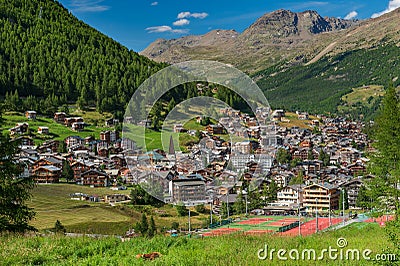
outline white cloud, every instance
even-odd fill
[[[174,29],[169,26],[163,25],[164,26],[159,26],[149,27],[145,29],[149,33],[161,33],[165,32],[178,33],[186,33],[189,31],[186,29]]]
[[[350,12],[343,18],[347,20],[354,19],[356,16],[357,18],[358,12],[354,11],[353,11]]]
[[[189,12],[180,12],[177,17],[178,19],[182,19],[188,17],[190,17],[191,13]]]
[[[186,19],[180,19],[174,22],[173,23],[174,26],[182,26],[190,24],[190,21]]]
[[[400,0],[390,0],[388,6],[388,8],[383,11],[376,13],[375,13],[370,17],[374,18],[378,17],[382,15],[392,11],[400,7]]]
[[[151,5],[152,6],[157,6],[158,4],[157,0],[156,2],[152,2]]]
[[[110,8],[109,6],[101,5],[102,2],[104,2],[104,0],[71,0],[71,6],[73,11],[78,12],[101,12],[109,10]]]
[[[209,14],[204,12],[200,13],[192,13],[187,11],[185,12],[180,12],[177,17],[178,19],[191,18],[195,18],[202,19],[206,18]]]

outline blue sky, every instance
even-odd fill
[[[400,0],[341,0],[329,1],[319,0],[315,1],[287,0],[276,1],[272,0],[249,0],[243,1],[225,0],[93,0],[59,0],[62,4],[81,20],[131,49],[135,51],[141,51],[156,39],[161,38],[171,39],[193,34],[204,34],[213,29],[234,29],[241,32],[263,14],[279,9],[287,9],[297,12],[311,9],[318,11],[320,15],[345,18],[364,19],[381,15],[400,6]]]

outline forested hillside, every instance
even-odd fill
[[[352,91],[351,88],[359,87],[373,84],[386,86],[393,81],[395,86],[399,85],[399,79],[400,74],[399,69],[400,62],[399,51],[399,47],[393,44],[379,45],[372,49],[362,49],[350,51],[331,57],[325,57],[313,64],[288,67],[283,63],[260,72],[255,75],[258,84],[264,92],[266,96],[273,108],[283,108],[289,110],[302,110],[317,113],[336,113],[338,106],[342,104],[341,99],[342,96]],[[380,100],[376,98],[376,102],[372,103],[373,107],[359,108],[359,114],[369,117],[373,115],[379,105]]]
[[[6,98],[6,109],[15,110],[31,109],[50,114],[58,107],[69,102],[76,102],[81,107],[95,106],[98,111],[110,111],[120,117],[123,113],[126,104],[137,87],[148,77],[163,67],[163,66],[133,52],[79,20],[60,4],[51,0],[0,0],[0,95]]]

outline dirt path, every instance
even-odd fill
[[[307,63],[305,65],[307,66],[308,65],[316,62],[326,54],[332,50],[335,46],[337,43],[336,41],[330,44],[323,50],[311,60]]]

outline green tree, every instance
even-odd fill
[[[131,200],[131,204],[136,205],[144,205],[145,203],[145,197],[146,193],[140,185],[133,185],[133,186],[130,193]]]
[[[64,234],[66,233],[66,229],[58,219],[55,223],[54,230],[55,233],[58,234]]]
[[[253,188],[249,187],[248,191],[248,202],[249,200],[248,206],[249,210],[253,210],[261,207],[262,200],[260,198],[260,192],[258,188]]]
[[[378,117],[376,120],[376,125],[374,129],[373,138],[376,142],[372,143],[376,150],[370,157],[371,160],[369,166],[372,173],[376,175],[376,176],[369,185],[370,191],[375,199],[373,206],[379,208],[389,202],[398,212],[400,208],[398,199],[400,196],[400,192],[398,188],[400,181],[400,101],[394,87],[390,86],[387,90],[383,100],[383,104]]]
[[[198,140],[200,141],[202,137],[202,133],[198,130],[197,129],[195,135]]]
[[[268,203],[277,200],[277,195],[279,188],[275,181],[276,180],[271,180],[271,181],[268,187],[267,194],[267,201]]]
[[[28,177],[21,177],[21,173],[23,172],[24,165],[18,163],[18,162],[14,155],[18,152],[18,143],[15,141],[11,142],[8,137],[0,134],[0,154],[2,155],[0,158],[0,231],[23,232],[29,230],[36,230],[31,226],[29,225],[29,221],[33,219],[35,215],[33,209],[27,206],[26,203],[31,197],[31,191],[34,187],[34,182],[32,178]]]
[[[318,159],[323,162],[324,167],[325,166],[328,166],[330,161],[330,155],[323,150],[321,150],[319,156],[319,158]]]
[[[148,219],[147,221],[147,216],[143,213],[141,217],[141,221],[136,223],[134,227],[135,231],[140,232],[142,236],[145,236],[147,233],[149,228]]]
[[[188,214],[188,210],[184,204],[183,203],[179,203],[181,204],[178,204],[175,206],[179,216],[187,216]]]
[[[297,175],[296,177],[291,178],[290,183],[289,181],[289,185],[302,184],[304,184],[304,175],[302,170],[300,170]]]
[[[195,208],[196,212],[201,213],[207,213],[207,209],[205,208],[204,204],[198,204],[200,205],[196,205]]]
[[[171,228],[171,229],[176,230],[178,230],[179,226],[179,222],[174,221],[173,223],[172,221]]]
[[[225,201],[223,201],[220,206],[220,213],[222,218],[224,219],[228,217],[228,209],[229,211],[229,215],[232,215],[233,205],[234,204],[227,204],[227,202]],[[223,196],[222,199],[224,198]]]
[[[245,213],[246,209],[245,209],[246,207],[244,198],[242,192],[240,191],[233,205],[233,209],[236,214],[240,214]]]
[[[174,98],[173,98],[169,101],[168,105],[167,109],[168,107],[168,112],[169,112],[175,107],[176,103]]]
[[[291,160],[290,165],[291,168],[293,168],[297,166],[301,161],[302,160],[298,158],[294,158],[296,159]]]
[[[142,187],[142,185],[137,184],[132,187],[130,195],[131,197],[131,204],[136,205],[151,205],[157,207],[162,206],[164,203],[151,195]],[[145,186],[145,188],[150,190],[152,192],[151,188],[146,188]]]
[[[276,154],[276,159],[278,163],[282,165],[282,164],[286,164],[290,162],[291,160],[291,156],[290,152],[283,148],[279,148]]]
[[[158,131],[161,127],[162,122],[162,118],[163,106],[161,101],[159,99],[154,105],[150,113],[152,118],[152,126],[154,130]]]
[[[66,153],[67,151],[67,147],[65,142],[64,141],[60,141],[59,144],[58,148],[57,149],[58,153]]]
[[[156,227],[155,222],[153,216],[151,216],[150,221],[150,223],[148,229],[147,234],[149,237],[153,237],[156,233],[157,229],[156,231]]]
[[[369,169],[376,177],[366,184],[368,188],[369,196],[375,200],[371,202],[371,207],[375,208],[382,213],[389,208],[395,211],[395,220],[387,225],[387,230],[389,238],[395,245],[398,250],[400,247],[400,221],[399,217],[400,213],[400,204],[399,200],[400,196],[400,134],[400,100],[393,85],[390,85],[386,91],[373,131],[373,136],[374,141],[373,146],[377,150],[370,155]]]
[[[368,189],[364,186],[361,186],[358,193],[356,201],[356,206],[364,209],[369,207],[372,200],[369,196],[367,190]]]
[[[311,147],[308,151],[307,158],[309,160],[314,160],[314,156]]]
[[[74,176],[74,172],[69,163],[69,161],[68,163],[67,161],[63,163],[62,174],[62,175],[67,181],[68,182],[72,180],[73,180]]]
[[[69,115],[69,108],[67,104],[65,104],[61,106],[60,111],[65,113],[65,114]]]

